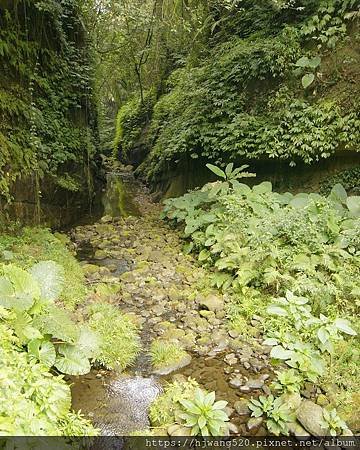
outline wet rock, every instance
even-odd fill
[[[234,407],[238,415],[242,416],[246,415],[250,415],[250,410],[248,406],[248,400],[246,399],[240,399],[240,400],[235,402]]]
[[[229,385],[234,388],[240,388],[243,384],[243,378],[240,376],[235,376],[229,380]]]
[[[235,435],[239,435],[239,430],[237,426],[233,423],[229,422],[228,425],[229,432]]]
[[[215,313],[212,311],[206,310],[202,310],[199,312],[200,316],[201,316],[207,319],[208,320],[215,317]]]
[[[111,217],[113,216],[107,215],[105,216],[104,216],[100,219],[101,223],[108,223],[112,222],[113,218]]]
[[[154,375],[160,375],[158,376],[167,375],[171,373],[185,367],[190,364],[192,359],[190,355],[186,354],[182,358],[167,366],[162,367],[160,368],[156,368],[153,372]]]
[[[324,394],[319,394],[316,400],[316,403],[321,406],[325,406],[329,404],[329,400],[327,398]]]
[[[261,417],[257,418],[250,418],[247,423],[246,426],[246,427],[248,431],[252,431],[258,429],[261,425],[263,421],[263,418]]]
[[[239,336],[239,332],[238,332],[235,330],[229,330],[229,332],[228,333],[230,337],[234,339],[238,337]]]
[[[289,432],[296,437],[310,437],[311,435],[297,422],[292,422],[288,424],[288,426]]]
[[[234,353],[230,353],[225,356],[224,360],[227,364],[231,366],[236,364],[238,360],[237,359]]]
[[[211,294],[206,297],[201,296],[196,299],[198,304],[199,304],[200,308],[204,308],[214,312],[220,311],[224,309],[224,300],[220,297],[214,294]]]
[[[293,412],[297,411],[300,406],[302,401],[301,397],[299,393],[286,393],[281,396],[281,398],[286,405],[288,409],[292,412]]]
[[[261,389],[264,385],[264,381],[263,377],[255,379],[256,378],[252,378],[250,379],[246,382],[245,386],[246,386],[250,389],[254,390]]]
[[[92,264],[84,264],[82,267],[83,273],[84,271],[85,276],[94,274],[98,272],[99,270],[99,266]]]
[[[329,432],[328,427],[325,425],[323,417],[323,408],[320,406],[309,400],[303,400],[296,414],[297,419],[304,428],[311,434],[315,436],[328,436]]]
[[[94,255],[94,259],[101,260],[106,259],[107,257],[107,255],[105,251],[100,249],[96,250]]]
[[[248,386],[245,385],[240,387],[240,391],[243,393],[249,393],[251,390],[252,389]]]

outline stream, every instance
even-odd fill
[[[194,378],[207,390],[216,392],[217,399],[228,401],[228,413],[231,418],[233,435],[267,435],[260,419],[252,419],[246,404],[250,397],[269,392],[268,384],[273,376],[268,359],[268,349],[262,348],[260,337],[256,337],[249,343],[233,332],[227,330],[224,309],[227,299],[218,293],[212,293],[210,311],[206,314],[200,309],[202,294],[198,287],[199,280],[205,279],[207,271],[197,266],[193,258],[182,254],[179,234],[159,219],[161,206],[153,202],[147,189],[135,180],[131,172],[122,169],[108,174],[106,191],[103,196],[104,217],[98,222],[79,226],[70,231],[70,235],[77,248],[77,256],[82,265],[96,266],[97,270],[87,274],[87,280],[90,284],[111,280],[120,284],[122,290],[110,299],[124,312],[132,315],[141,326],[142,351],[133,366],[122,373],[103,370],[93,370],[87,375],[71,378],[74,410],[80,411],[99,428],[104,436],[119,436],[144,430],[149,427],[148,410],[151,403],[162,391],[165,382]],[[153,370],[148,352],[151,341],[158,337],[174,340],[184,347],[192,357],[169,369],[169,373],[161,375]]]

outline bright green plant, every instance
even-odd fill
[[[175,363],[183,359],[187,354],[179,345],[179,343],[175,343],[170,341],[166,341],[159,339],[153,341],[150,348],[150,352],[152,364],[154,368],[159,369]]]
[[[275,380],[272,384],[272,386],[277,392],[282,393],[288,392],[292,393],[296,393],[300,392],[300,390],[303,384],[303,379],[295,369],[290,369],[282,371],[276,371],[277,376]]]
[[[198,388],[195,392],[193,400],[189,400],[183,399],[179,401],[185,412],[178,415],[180,418],[185,421],[185,426],[191,428],[191,435],[195,436],[199,434],[203,436],[221,436],[226,432],[228,427],[226,422],[230,419],[224,409],[228,403],[225,401],[219,401],[215,402],[215,392],[207,393]]]
[[[249,408],[252,412],[252,417],[260,417],[265,415],[266,419],[266,424],[269,431],[275,435],[289,435],[288,424],[294,421],[295,417],[290,412],[287,406],[280,397],[276,398],[272,395],[267,396],[269,397],[260,396],[258,400],[252,398],[249,403]]]
[[[308,56],[302,56],[295,64],[296,68],[294,72],[296,75],[300,75],[304,72],[306,72],[302,77],[302,85],[305,90],[314,82],[315,78],[314,70],[318,68],[321,63],[321,58],[318,56],[311,58],[306,57]]]
[[[325,409],[323,411],[323,415],[325,426],[325,427],[329,429],[331,435],[333,436],[337,436],[342,434],[348,430],[348,428],[346,424],[338,415],[336,409],[329,410]]]
[[[23,351],[10,327],[3,322],[9,312],[1,308],[0,331],[0,349],[1,353],[0,368],[0,381],[3,388],[0,393],[0,434],[14,436],[54,436],[67,435],[90,436],[98,433],[90,424],[78,414],[74,414],[70,411],[71,405],[71,397],[70,388],[61,376],[51,375],[45,365],[38,362],[28,353]]]
[[[120,310],[111,304],[101,303],[95,303],[88,308],[88,314],[89,316],[88,325],[91,331],[96,333],[100,339],[99,351],[96,357],[97,361],[108,369],[118,369],[122,370],[127,366],[133,363],[141,348],[137,328],[128,316],[120,312]]]
[[[185,399],[191,400],[193,398],[195,390],[200,385],[193,379],[189,378],[188,380],[183,382],[175,381],[166,385],[163,393],[157,397],[150,407],[149,414],[151,424],[156,427],[166,427],[176,422],[178,415],[181,411],[182,406],[178,401]]]
[[[95,336],[92,340],[95,345],[91,350],[82,348],[79,344],[81,334],[80,329],[64,310],[54,304],[54,300],[59,296],[63,287],[63,269],[52,261],[43,261],[33,266],[29,273],[13,264],[0,266],[0,305],[7,311],[4,319],[13,330],[18,339],[20,344],[27,347],[29,354],[49,369],[54,366],[61,372],[74,375],[84,374],[90,371],[90,365],[89,358],[94,356],[98,348]]]

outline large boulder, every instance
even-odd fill
[[[316,436],[329,436],[330,432],[324,421],[323,414],[323,408],[320,406],[309,400],[303,400],[301,403],[299,408],[296,413],[297,419],[300,423],[311,435]]]

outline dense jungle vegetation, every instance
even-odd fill
[[[302,436],[350,435],[360,432],[359,360],[360,256],[360,55],[360,2],[353,0],[0,0],[0,436],[94,436],[105,433],[99,422],[74,407],[71,385],[90,372],[99,380],[123,372],[136,379],[144,357],[160,381],[171,372],[162,393],[146,406],[146,424],[131,431],[138,435],[224,436],[259,433]],[[93,205],[107,170],[115,177],[115,211],[82,226],[78,222]],[[219,362],[228,387],[221,389],[192,376],[191,366],[202,359]],[[167,198],[159,208],[142,184],[147,184],[155,199]],[[133,180],[134,192],[128,192],[122,178]],[[54,231],[60,227],[74,226],[69,234]],[[82,248],[91,248],[91,256],[80,257]],[[76,205],[75,218],[64,212]]]

